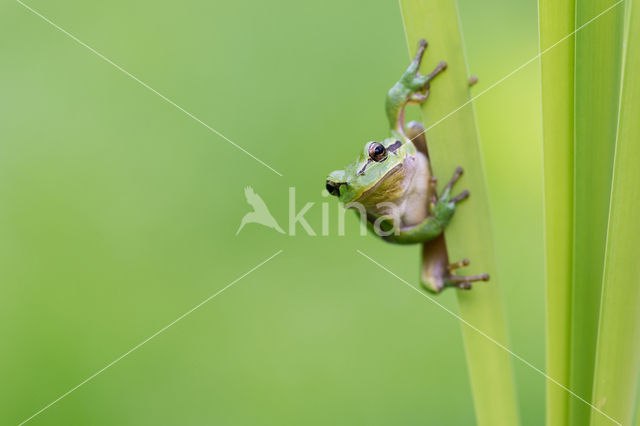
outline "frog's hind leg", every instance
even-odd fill
[[[447,285],[447,279],[450,275],[447,266],[449,262],[444,234],[442,234],[430,241],[423,243],[422,252],[422,261],[420,275],[420,282],[423,288],[432,293],[440,293]]]
[[[489,274],[485,273],[476,275],[460,276],[454,274],[455,271],[470,264],[469,259],[463,259],[457,262],[449,263],[444,235],[442,234],[434,240],[423,243],[421,282],[424,289],[436,294],[447,288],[455,288],[465,290],[471,289],[473,282],[490,280]]]

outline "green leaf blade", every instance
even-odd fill
[[[577,32],[575,38],[575,75],[574,216],[572,334],[571,376],[570,389],[586,400],[591,398],[599,312],[610,194],[618,111],[624,19],[624,7],[613,0],[578,0],[576,4],[576,28],[584,27]],[[581,426],[589,423],[590,407],[574,397],[571,401],[570,425]]]
[[[620,120],[618,128],[611,194],[611,208],[608,227],[608,235],[603,280],[602,305],[594,381],[593,400],[596,407],[623,424],[631,424],[637,399],[637,380],[640,367],[640,263],[637,258],[640,248],[640,170],[638,164],[640,157],[640,76],[637,71],[640,66],[640,8],[636,3],[630,6],[629,30],[623,82],[621,87]],[[593,410],[590,425],[611,425],[611,421]]]
[[[545,254],[545,270],[547,314],[547,344],[546,348],[547,374],[568,388],[570,381],[571,332],[573,235],[573,183],[574,65],[574,40],[571,36],[556,46],[557,42],[575,30],[575,4],[573,0],[539,0],[540,52],[550,49],[541,58],[541,100],[543,131]],[[569,421],[570,394],[551,381],[547,381],[546,394],[546,425],[566,425]]]
[[[503,346],[507,346],[507,330],[495,263],[489,204],[479,138],[477,132],[473,107],[470,103],[467,67],[456,4],[454,0],[423,1],[400,0],[410,51],[415,52],[419,38],[427,38],[429,45],[422,68],[422,73],[427,73],[443,60],[449,64],[447,70],[432,83],[430,98],[422,108],[427,128],[437,122],[427,133],[430,155],[435,174],[444,182],[458,165],[466,171],[458,186],[469,190],[472,196],[457,211],[451,227],[446,231],[447,246],[452,261],[467,257],[471,259],[470,273],[490,272],[491,280],[487,283],[477,283],[471,292],[458,291],[458,301],[461,317]],[[519,424],[511,356],[506,351],[470,327],[462,325],[462,330],[478,426],[515,425]]]

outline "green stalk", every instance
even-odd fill
[[[541,92],[544,186],[545,266],[547,315],[546,322],[546,344],[547,374],[567,388],[570,383],[571,310],[573,229],[573,204],[574,82],[574,40],[571,36],[540,57],[541,75]],[[575,30],[575,0],[539,0],[539,17],[540,51],[546,50]],[[553,382],[547,380],[546,391],[546,425],[567,425],[569,421],[570,394]]]
[[[432,83],[431,96],[422,109],[427,127],[437,123],[427,134],[430,155],[435,174],[444,182],[458,165],[466,171],[457,188],[468,188],[472,196],[457,210],[455,220],[445,233],[451,260],[470,258],[472,262],[469,273],[491,272],[491,280],[487,283],[475,283],[472,291],[458,291],[458,301],[461,317],[504,346],[508,346],[504,310],[496,272],[488,197],[479,138],[477,133],[473,106],[468,104],[442,121],[440,120],[470,100],[467,66],[455,0],[400,0],[410,51],[415,52],[420,38],[428,39],[429,44],[422,67],[423,73],[430,72],[442,59],[448,63],[448,69]],[[518,418],[512,365],[510,354],[474,330],[463,325],[462,330],[478,426],[518,425]]]
[[[638,72],[640,65],[640,7],[637,3],[630,6],[629,32],[621,90],[620,116],[617,136],[611,195],[611,203],[603,280],[602,306],[600,317],[593,396],[593,404],[623,425],[631,424],[634,413],[640,363],[640,263],[637,256],[640,251],[640,180],[640,119],[640,76]],[[610,426],[612,421],[592,410],[591,426]]]
[[[624,15],[624,6],[619,5],[605,13],[576,33],[575,40],[575,79],[574,212],[574,242],[572,326],[571,389],[578,395],[587,400],[591,398],[603,270],[613,162],[618,113]],[[586,23],[614,4],[616,0],[578,0],[576,6],[576,29]],[[570,425],[583,426],[589,423],[590,408],[577,398],[571,398]]]
[[[639,390],[636,403],[635,410],[635,423],[634,421],[635,426],[640,426],[640,392]],[[640,391],[640,383],[638,383],[638,388]]]

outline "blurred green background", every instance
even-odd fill
[[[398,3],[330,0],[314,3],[280,0],[265,2],[152,2],[147,0],[98,2],[30,0],[29,5],[282,173],[279,177],[17,3],[9,0],[0,5],[0,342],[0,425],[19,423],[280,249],[283,253],[32,420],[33,425],[144,425],[148,424],[319,425],[469,425],[475,422],[458,321],[356,253],[358,248],[417,285],[419,247],[396,247],[358,234],[358,222],[352,214],[346,216],[347,236],[336,236],[337,202],[321,196],[326,174],[352,160],[365,141],[385,136],[384,95],[409,62]],[[534,62],[476,101],[490,192],[498,262],[513,350],[538,367],[544,369],[544,307],[539,88],[538,62]],[[476,94],[538,53],[536,1],[461,0],[459,4],[471,72],[480,76]],[[307,236],[301,227],[294,238],[254,224],[235,235],[242,216],[250,210],[242,192],[249,184],[263,198],[283,228],[287,226],[289,187],[296,187],[297,210],[307,202],[315,203],[305,218],[319,234],[322,202],[330,204],[331,236]],[[514,359],[523,425],[539,425],[544,419],[544,377]],[[455,293],[450,290],[437,299],[455,311]],[[447,96],[434,85],[431,96]]]

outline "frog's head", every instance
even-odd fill
[[[338,197],[340,201],[346,204],[354,202],[359,202],[367,206],[376,204],[382,201],[388,201],[402,197],[405,188],[404,184],[406,175],[405,160],[408,154],[407,149],[413,144],[403,144],[399,141],[394,139],[388,139],[381,142],[370,142],[366,143],[360,155],[357,159],[342,170],[338,170],[329,174],[326,181],[326,189],[330,194]]]

